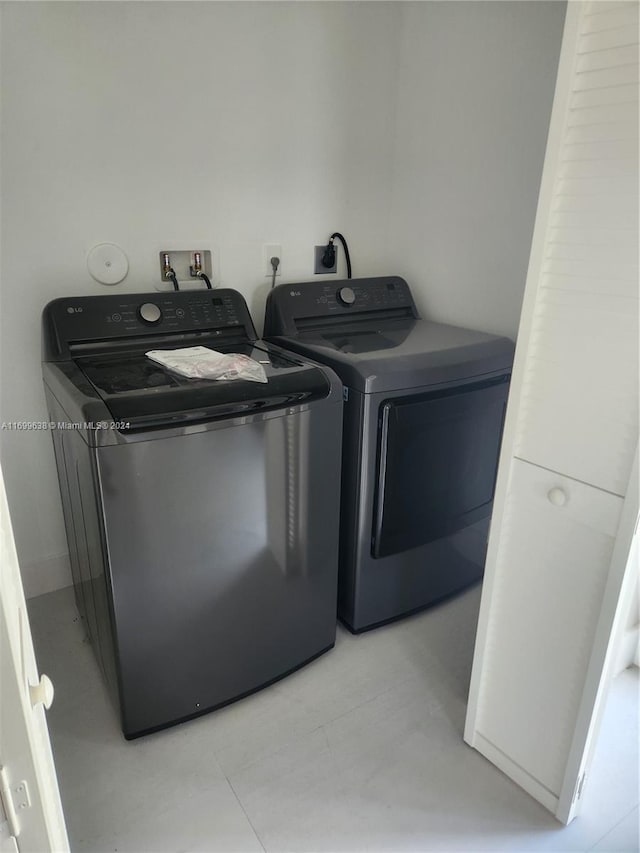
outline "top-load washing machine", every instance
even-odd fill
[[[333,369],[344,383],[344,413],[340,548],[339,617],[354,632],[362,631],[425,607],[479,580],[483,573],[495,480],[514,350],[514,344],[507,338],[421,320],[407,283],[397,276],[355,280],[281,285],[272,290],[267,301],[264,337]]]
[[[195,716],[243,696],[280,678],[334,645],[336,626],[342,387],[334,373],[258,340],[243,297],[232,289],[59,298],[45,308],[43,319],[43,376],[50,417],[77,603],[98,659],[119,706],[123,731],[128,738]],[[248,356],[263,366],[267,381],[187,379],[148,359],[145,352],[197,346]]]

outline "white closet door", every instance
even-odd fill
[[[623,2],[569,3],[499,466],[464,738],[566,823],[577,814],[614,662],[612,637],[621,620],[621,603],[632,581],[627,558],[638,515],[638,470],[634,458],[638,437],[638,4]]]
[[[588,3],[581,18],[562,136],[555,165],[528,346],[523,372],[520,408],[514,447],[514,455],[623,496],[638,436],[638,248],[638,5],[634,3]]]
[[[548,804],[554,808],[560,795],[607,577],[602,568],[610,563],[623,502],[621,498],[518,460],[513,464],[511,484],[503,518],[501,544],[494,571],[497,594],[494,599],[492,621],[487,634],[487,647],[496,650],[484,679],[475,729],[488,745],[505,754],[550,795]]]

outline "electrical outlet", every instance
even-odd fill
[[[279,264],[276,272],[276,276],[280,276],[282,273],[282,246],[277,244],[263,244],[263,261],[264,275],[270,278],[273,276],[273,270],[270,258],[275,257],[279,258]]]
[[[329,268],[323,265],[322,260],[326,248],[326,244],[319,246],[315,245],[314,270],[314,274],[333,274],[337,273],[338,255],[338,246],[334,244],[335,258],[334,265]]]

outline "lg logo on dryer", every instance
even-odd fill
[[[78,314],[83,312],[83,308],[81,307],[68,307],[67,309],[67,313],[72,314]]]
[[[301,296],[301,291],[297,291],[294,290],[290,291],[290,295],[293,297],[297,296]]]

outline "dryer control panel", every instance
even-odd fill
[[[398,316],[419,318],[407,281],[397,276],[354,279],[333,282],[323,281],[281,285],[273,289],[268,296],[264,335],[295,335],[303,329],[316,324],[345,322],[372,317],[372,312],[379,312],[380,318]]]
[[[44,350],[47,360],[55,360],[67,354],[71,345],[89,342],[112,341],[116,339],[142,338],[167,334],[189,336],[204,332],[216,332],[227,330],[246,340],[253,341],[258,338],[243,296],[235,290],[227,289],[216,290],[129,294],[59,298],[48,304],[44,310]]]

